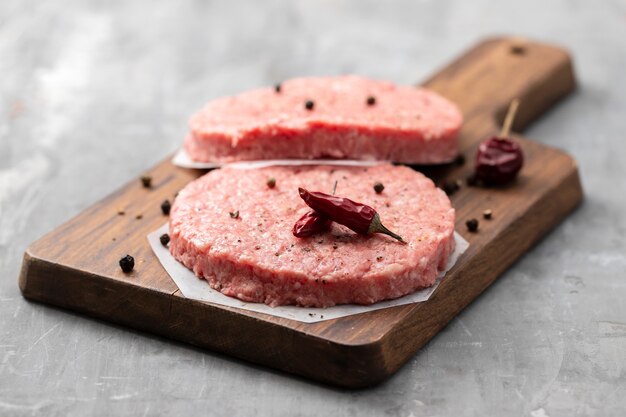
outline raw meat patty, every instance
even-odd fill
[[[279,93],[273,88],[256,89],[233,97],[221,98],[208,103],[203,110],[191,117],[189,133],[185,141],[185,149],[193,160],[207,162],[229,162],[241,160],[286,159],[317,159],[322,158],[372,160],[384,160],[407,163],[426,164],[450,162],[457,155],[457,135],[462,123],[462,116],[456,105],[432,91],[354,76],[299,78],[283,82]],[[308,110],[304,104],[309,100],[313,102],[313,108]],[[369,96],[375,98],[375,103],[370,106],[367,102]]]
[[[251,302],[265,303],[274,306],[289,304],[304,306],[326,307],[345,303],[370,304],[382,300],[396,298],[433,284],[454,248],[454,209],[443,191],[435,187],[431,180],[407,167],[384,164],[371,167],[331,167],[327,166],[279,167],[245,170],[225,168],[212,171],[187,185],[178,195],[170,214],[170,251],[174,257],[207,281],[211,287],[227,295]],[[292,233],[292,225],[309,209],[299,197],[298,186],[329,193],[337,180],[337,194],[374,207],[387,227],[403,236],[409,244],[403,244],[385,235],[361,236],[335,223],[330,231],[307,238],[295,238]],[[378,180],[386,186],[381,194],[376,194],[372,186]],[[268,177],[277,179],[274,189],[267,186]]]

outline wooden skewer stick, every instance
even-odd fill
[[[515,98],[511,103],[507,112],[503,126],[501,131],[500,136],[504,138],[509,137],[511,129],[517,110],[519,106],[519,99]]]

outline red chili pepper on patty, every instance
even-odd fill
[[[300,238],[309,237],[318,233],[324,232],[330,229],[332,222],[330,219],[314,210],[311,210],[305,214],[294,224],[293,231],[293,235]]]
[[[330,219],[314,210],[311,210],[304,214],[294,225],[292,232],[294,236],[302,238],[309,237],[319,233],[326,232],[331,228],[332,222]],[[332,193],[334,196],[338,182],[335,180]]]
[[[363,235],[367,235],[375,233],[381,233],[386,234],[404,243],[402,237],[392,232],[383,225],[376,210],[369,206],[364,204],[355,202],[349,199],[335,196],[320,192],[311,192],[302,188],[298,188],[300,196],[309,207],[331,220],[343,225],[356,232]]]

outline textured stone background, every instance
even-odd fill
[[[245,1],[109,2],[87,1],[45,2],[2,0],[0,12],[0,415],[95,416],[179,415],[280,416],[480,416],[489,415],[552,416],[626,416],[626,167],[626,1],[617,1],[395,1]],[[526,256],[383,385],[364,391],[340,391],[222,356],[22,300],[16,282],[22,254],[27,244],[137,175],[179,146],[190,114],[210,98],[304,74],[359,73],[407,84],[421,80],[485,35],[516,34],[565,45],[573,52],[581,89],[525,134],[571,152],[579,161],[586,191],[586,204]]]

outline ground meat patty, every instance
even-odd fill
[[[187,185],[178,195],[170,214],[170,251],[174,257],[207,281],[211,287],[227,295],[251,302],[265,303],[274,306],[289,304],[304,306],[326,307],[345,303],[370,304],[382,300],[396,298],[433,284],[454,248],[454,211],[448,198],[430,179],[407,167],[383,164],[372,167],[333,167],[327,166],[279,167],[245,170],[225,168],[212,171]],[[298,187],[331,193],[334,181],[338,181],[336,194],[370,205],[378,211],[384,224],[404,237],[408,244],[403,244],[385,235],[361,236],[338,224],[333,224],[331,231],[308,238],[295,238],[292,233],[293,224],[309,209],[298,195]],[[375,181],[384,183],[384,191],[378,195],[373,188]],[[267,184],[268,177],[277,181],[272,189]]]
[[[218,99],[207,104],[204,109],[190,118],[190,132],[185,141],[185,149],[193,160],[207,162],[230,162],[238,160],[335,158],[339,159],[384,160],[408,163],[431,164],[451,161],[457,153],[457,135],[462,123],[462,116],[456,105],[432,91],[354,76],[299,78],[283,82],[279,93],[273,88],[256,89],[236,96]]]

